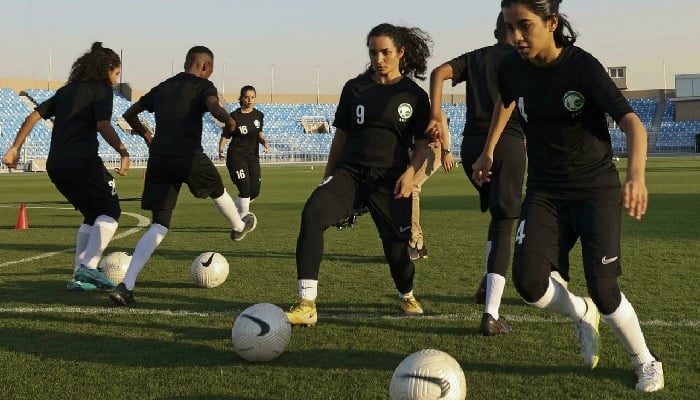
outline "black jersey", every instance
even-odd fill
[[[156,130],[153,141],[150,147],[150,153],[167,156],[184,156],[203,153],[201,142],[203,122],[203,116],[207,111],[206,98],[210,96],[217,96],[218,92],[212,82],[189,73],[181,72],[159,84],[148,92],[139,100],[146,110],[155,114]]]
[[[228,149],[228,158],[232,157],[250,159],[259,159],[259,135],[263,130],[263,123],[264,113],[254,108],[250,113],[243,113],[240,108],[229,114],[235,120],[237,127],[234,132],[223,132],[222,137],[231,139]]]
[[[378,84],[366,73],[348,81],[343,88],[336,112],[333,125],[347,133],[347,140],[343,149],[340,163],[359,166],[380,168],[405,167],[410,163],[409,148],[412,148],[415,140],[428,139],[425,132],[430,116],[430,107],[428,94],[412,80],[406,77],[393,84]]]
[[[110,86],[104,82],[98,81],[75,81],[64,86],[57,90],[54,96],[40,104],[34,109],[45,119],[54,118],[50,147],[48,157],[52,159],[90,158],[98,156],[97,121],[110,121],[112,116],[113,98],[113,92]]]
[[[505,58],[499,72],[499,88],[505,106],[515,100],[522,118],[527,140],[528,168],[527,188],[559,195],[564,198],[575,197],[591,190],[619,187],[620,183],[616,168],[612,161],[612,148],[605,112],[617,122],[633,110],[597,59],[578,47],[569,46],[564,48],[554,64],[546,67],[538,67],[514,54]]]
[[[453,73],[452,85],[454,86],[462,82],[466,83],[467,120],[464,128],[463,135],[484,136],[488,134],[496,99],[499,95],[498,84],[498,70],[501,62],[507,55],[517,53],[514,47],[505,43],[501,43],[485,47],[468,52],[449,61],[448,64],[452,67]],[[525,137],[517,113],[513,113],[505,126],[503,133],[521,138]]]

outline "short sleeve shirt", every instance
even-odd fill
[[[240,108],[229,114],[235,121],[237,126],[236,130],[232,132],[223,131],[222,136],[231,139],[228,149],[227,157],[236,157],[254,160],[259,158],[259,135],[263,130],[264,113],[254,108],[251,112],[243,113]]]

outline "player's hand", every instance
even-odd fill
[[[264,152],[265,154],[270,153],[271,149],[269,144],[266,144],[264,147]]]
[[[623,185],[621,191],[621,202],[623,207],[627,210],[630,217],[640,220],[646,212],[648,205],[648,192],[644,180],[633,179],[631,180],[627,180]]]
[[[121,176],[123,176],[127,175],[130,165],[130,159],[128,155],[124,155],[126,156],[121,156],[120,165],[120,167],[116,168],[115,167],[115,172]]]
[[[413,178],[414,174],[408,172],[404,172],[399,178],[396,183],[393,193],[394,193],[394,199],[407,198],[412,196],[413,184]]]
[[[493,163],[493,159],[484,153],[482,153],[476,161],[472,165],[472,174],[471,178],[474,183],[480,188],[484,183],[490,182],[490,177],[492,173],[490,169]]]
[[[7,166],[9,170],[16,168],[18,160],[19,160],[19,149],[17,149],[12,147],[11,146],[3,157],[2,162]]]
[[[223,150],[219,152],[219,160],[224,161],[226,160],[226,151]]]
[[[441,123],[440,119],[431,118],[425,131],[429,138],[429,141],[432,142],[439,141],[440,136],[441,134],[440,129]]]
[[[153,141],[153,136],[150,132],[146,132],[142,137],[144,140],[148,148],[149,146],[149,149]]]
[[[442,158],[441,162],[442,162],[443,169],[448,173],[451,171],[455,164],[454,158],[451,152],[447,154],[443,154],[441,158]]]

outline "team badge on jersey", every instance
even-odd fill
[[[403,104],[400,104],[397,110],[402,122],[406,120],[412,116],[413,110],[412,106],[410,104],[406,103],[401,103]]]
[[[258,129],[259,129],[261,125],[260,121],[256,119],[254,122],[254,126]]]
[[[563,104],[565,108],[569,111],[574,113],[579,111],[583,108],[585,104],[585,100],[584,96],[580,93],[576,91],[569,91],[564,94],[563,100]]]

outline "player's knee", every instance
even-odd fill
[[[548,274],[543,277],[542,274],[532,273],[534,269],[530,269],[514,264],[513,267],[513,276],[514,286],[522,299],[529,303],[534,303],[542,298],[549,284]]]
[[[603,276],[601,277],[595,277],[591,279],[587,279],[587,286],[589,295],[598,308],[601,314],[612,314],[619,307],[621,300],[621,293],[617,281],[617,277],[613,276]]]

